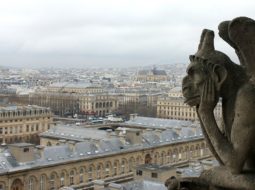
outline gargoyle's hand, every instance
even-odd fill
[[[199,108],[198,106],[198,110],[199,114],[205,114],[203,113],[213,112],[214,109],[217,104],[218,100],[218,96],[217,94],[215,85],[212,79],[210,78],[206,80],[204,84],[202,93]]]
[[[179,190],[179,181],[175,178],[177,177],[171,176],[173,177],[168,178],[165,183],[165,187],[166,186],[168,190]]]

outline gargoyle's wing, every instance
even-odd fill
[[[236,18],[231,21],[226,21],[222,22],[219,26],[219,34],[222,39],[223,39],[230,45],[234,48],[240,61],[241,65],[243,65],[245,68],[248,75],[255,77],[255,21],[249,18],[245,17],[240,17]]]

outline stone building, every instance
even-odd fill
[[[45,131],[49,129],[53,121],[52,118],[52,114],[49,108],[42,107],[36,106],[9,106],[5,107],[0,107],[0,143],[8,143],[6,144],[17,142],[38,142],[38,134]]]
[[[47,91],[52,92],[59,92],[76,93],[85,93],[89,94],[100,93],[104,92],[102,86],[90,83],[91,82],[61,82],[57,83],[54,83],[47,87]]]
[[[80,96],[79,99],[79,103],[80,111],[86,114],[94,114],[98,116],[104,116],[111,113],[115,112],[118,108],[118,100],[117,96],[113,94],[101,93],[99,94],[91,94],[87,95],[85,94]]]
[[[42,106],[46,106],[50,107],[55,114],[60,116],[71,115],[82,113],[88,115],[92,115],[103,116],[111,113],[115,111],[118,107],[118,100],[116,96],[111,94],[103,93],[86,94],[82,93],[61,92],[39,91],[34,93],[30,94],[29,100],[30,104],[34,104]]]
[[[56,115],[64,116],[65,115],[74,115],[74,114],[79,112],[79,98],[76,94],[72,93],[53,92],[43,91],[36,91],[38,92],[30,93],[29,96],[29,104],[33,105],[37,105],[41,106],[50,107],[53,113]]]
[[[195,133],[193,129],[189,127],[177,128],[173,126],[168,128],[160,127],[162,130],[145,129],[137,129],[119,126],[116,130],[99,131],[95,128],[91,129],[87,132],[77,134],[74,127],[69,130],[59,130],[49,129],[48,136],[57,136],[59,144],[56,146],[39,146],[35,147],[30,144],[14,144],[5,149],[0,152],[0,189],[9,190],[55,190],[63,187],[68,186],[74,189],[94,189],[94,180],[103,180],[107,183],[119,183],[129,181],[135,178],[135,165],[148,164],[169,165],[183,163],[187,162],[191,159],[200,159],[210,156],[208,149],[201,132]],[[82,141],[73,141],[74,138],[83,139]],[[86,131],[86,127],[82,130]],[[195,131],[200,131],[199,128]]]
[[[156,82],[167,81],[168,79],[168,77],[165,71],[163,70],[159,70],[155,68],[151,69],[153,70],[142,70],[138,71],[136,78],[137,81],[146,82]]]
[[[157,105],[157,117],[162,118],[171,119],[186,120],[190,120],[194,121],[199,119],[198,118],[195,107],[191,107],[188,105],[184,103],[184,98],[180,87],[176,87],[169,91],[168,97],[164,97],[158,98]],[[222,109],[221,102],[219,102],[214,111],[215,116],[219,121],[222,115]]]

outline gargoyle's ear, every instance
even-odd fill
[[[226,68],[224,66],[216,64],[215,66],[214,64],[212,71],[213,71],[212,73],[212,77],[215,83],[215,84],[217,91],[219,91],[222,85],[226,79],[228,74]]]

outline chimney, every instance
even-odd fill
[[[59,145],[65,145],[66,144],[66,140],[62,139],[59,140]]]
[[[19,162],[30,162],[35,160],[34,147],[34,145],[33,144],[25,143],[17,143],[15,144],[10,144],[8,145],[8,149],[9,149],[11,154],[14,156],[18,163]]]
[[[129,142],[130,141],[131,144],[142,144],[142,130],[138,129],[132,129],[130,128],[126,130],[126,138]]]
[[[133,113],[135,114],[130,114],[130,120],[136,119],[135,118],[139,115],[137,113]]]
[[[105,182],[102,180],[95,180],[93,181],[94,185],[94,190],[103,190],[105,187]]]
[[[39,153],[41,158],[44,159],[44,150],[45,146],[41,145],[40,145],[36,146],[36,147]]]
[[[122,190],[123,188],[121,184],[112,183],[111,182],[108,186],[109,189],[112,190]]]
[[[106,130],[107,134],[107,138],[111,138],[113,130],[112,132],[112,129],[108,129]]]
[[[68,146],[71,151],[74,151],[75,146],[76,142],[74,141],[68,141]]]

